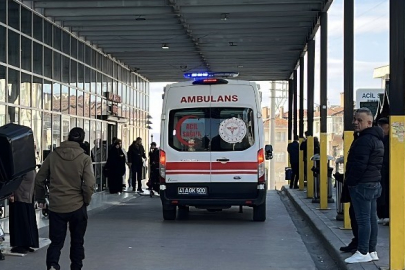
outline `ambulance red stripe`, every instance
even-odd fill
[[[209,163],[211,162],[166,162],[166,171],[173,170],[195,170],[193,171],[202,170],[256,170],[258,165],[256,162],[226,162],[228,163],[215,162]]]
[[[204,172],[198,171],[189,170],[185,171],[166,171],[166,174],[169,175],[207,175],[211,174],[216,175],[224,175],[228,174],[232,175],[236,174],[241,175],[257,175],[257,171],[231,171],[233,172],[225,171],[218,171]]]

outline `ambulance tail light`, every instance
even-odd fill
[[[258,169],[258,182],[261,183],[265,183],[265,161],[264,150],[263,148],[259,150],[257,155]]]
[[[160,179],[160,183],[165,183],[166,173],[166,155],[165,151],[161,150],[160,149],[159,165]]]

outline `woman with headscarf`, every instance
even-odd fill
[[[39,238],[35,212],[33,196],[34,192],[36,171],[34,170],[24,175],[21,183],[17,190],[12,195],[9,200],[10,204],[9,224],[11,252],[24,254],[28,252],[33,252],[35,248],[39,248]]]
[[[111,194],[118,193],[122,191],[122,180],[125,173],[126,158],[122,150],[122,144],[121,140],[117,139],[113,144],[109,151],[106,166],[107,175],[108,179],[108,184],[109,190]]]

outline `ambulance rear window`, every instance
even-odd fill
[[[254,129],[254,115],[253,110],[249,108],[227,107],[219,107],[217,108],[195,108],[174,110],[170,112],[169,119],[168,137],[170,147],[180,151],[194,151],[198,152],[211,151],[243,151],[251,147],[255,143]]]

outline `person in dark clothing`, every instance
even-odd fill
[[[318,137],[314,137],[314,155],[316,154],[320,154],[320,145]]]
[[[59,260],[66,236],[68,227],[71,235],[70,249],[71,270],[78,270],[82,269],[85,256],[84,243],[84,238],[87,227],[87,207],[91,201],[91,197],[94,191],[95,180],[92,165],[91,157],[84,153],[80,145],[84,141],[85,133],[82,128],[76,127],[69,132],[68,141],[61,142],[61,146],[50,153],[43,163],[35,179],[36,183],[35,188],[36,197],[39,208],[45,208],[45,197],[46,191],[45,184],[48,179],[49,183],[49,239],[52,241],[48,248],[46,258],[47,270],[60,270]]]
[[[345,260],[346,263],[351,263],[368,262],[379,259],[376,250],[378,232],[377,215],[377,199],[381,194],[381,170],[383,162],[384,151],[383,138],[383,130],[379,127],[373,127],[373,116],[371,112],[368,108],[360,108],[355,112],[354,127],[355,131],[359,132],[359,136],[351,145],[348,156],[346,166],[346,181],[348,187],[358,226],[358,240],[357,251],[350,257]]]
[[[300,146],[300,150],[303,151],[304,170],[304,181],[307,181],[307,137],[309,136],[309,132],[307,130],[305,133],[305,138],[303,142],[302,142]],[[319,139],[316,137],[313,138],[314,148],[314,155],[316,154],[320,154],[320,146]]]
[[[159,150],[156,146],[156,142],[152,142],[149,154],[150,178],[148,184],[151,194],[153,194],[153,191],[159,192]]]
[[[381,181],[382,191],[380,196],[377,201],[377,216],[385,226],[389,224],[389,152],[390,154],[389,147],[389,131],[390,127],[388,118],[382,118],[377,121],[378,126],[382,128],[384,135],[383,143],[384,145],[384,151],[383,164],[381,172]]]
[[[10,244],[13,248],[11,250],[12,253],[17,253],[26,254],[28,251],[31,252],[35,251],[31,248],[39,248],[39,238],[33,198],[36,172],[33,170],[24,175],[22,182],[16,191],[12,195],[9,200],[10,213],[9,218]]]
[[[131,168],[132,176],[132,183],[133,191],[135,191],[136,183],[137,181],[138,183],[138,187],[137,191],[141,193],[143,193],[142,186],[142,179],[143,159],[147,160],[144,148],[142,144],[142,140],[139,136],[131,145],[129,148],[128,153],[128,163]]]
[[[299,143],[298,141],[299,139],[297,135],[294,135],[294,141],[288,144],[287,150],[289,154],[291,167],[293,173],[292,174],[292,179],[290,182],[290,189],[294,188],[295,189],[299,188],[298,187],[299,173]]]
[[[106,165],[106,169],[107,173],[108,181],[109,192],[112,194],[119,193],[122,191],[122,186],[123,176],[126,170],[125,165],[126,167],[126,159],[124,154],[122,150],[122,143],[120,139],[116,139],[108,154],[108,157]]]

